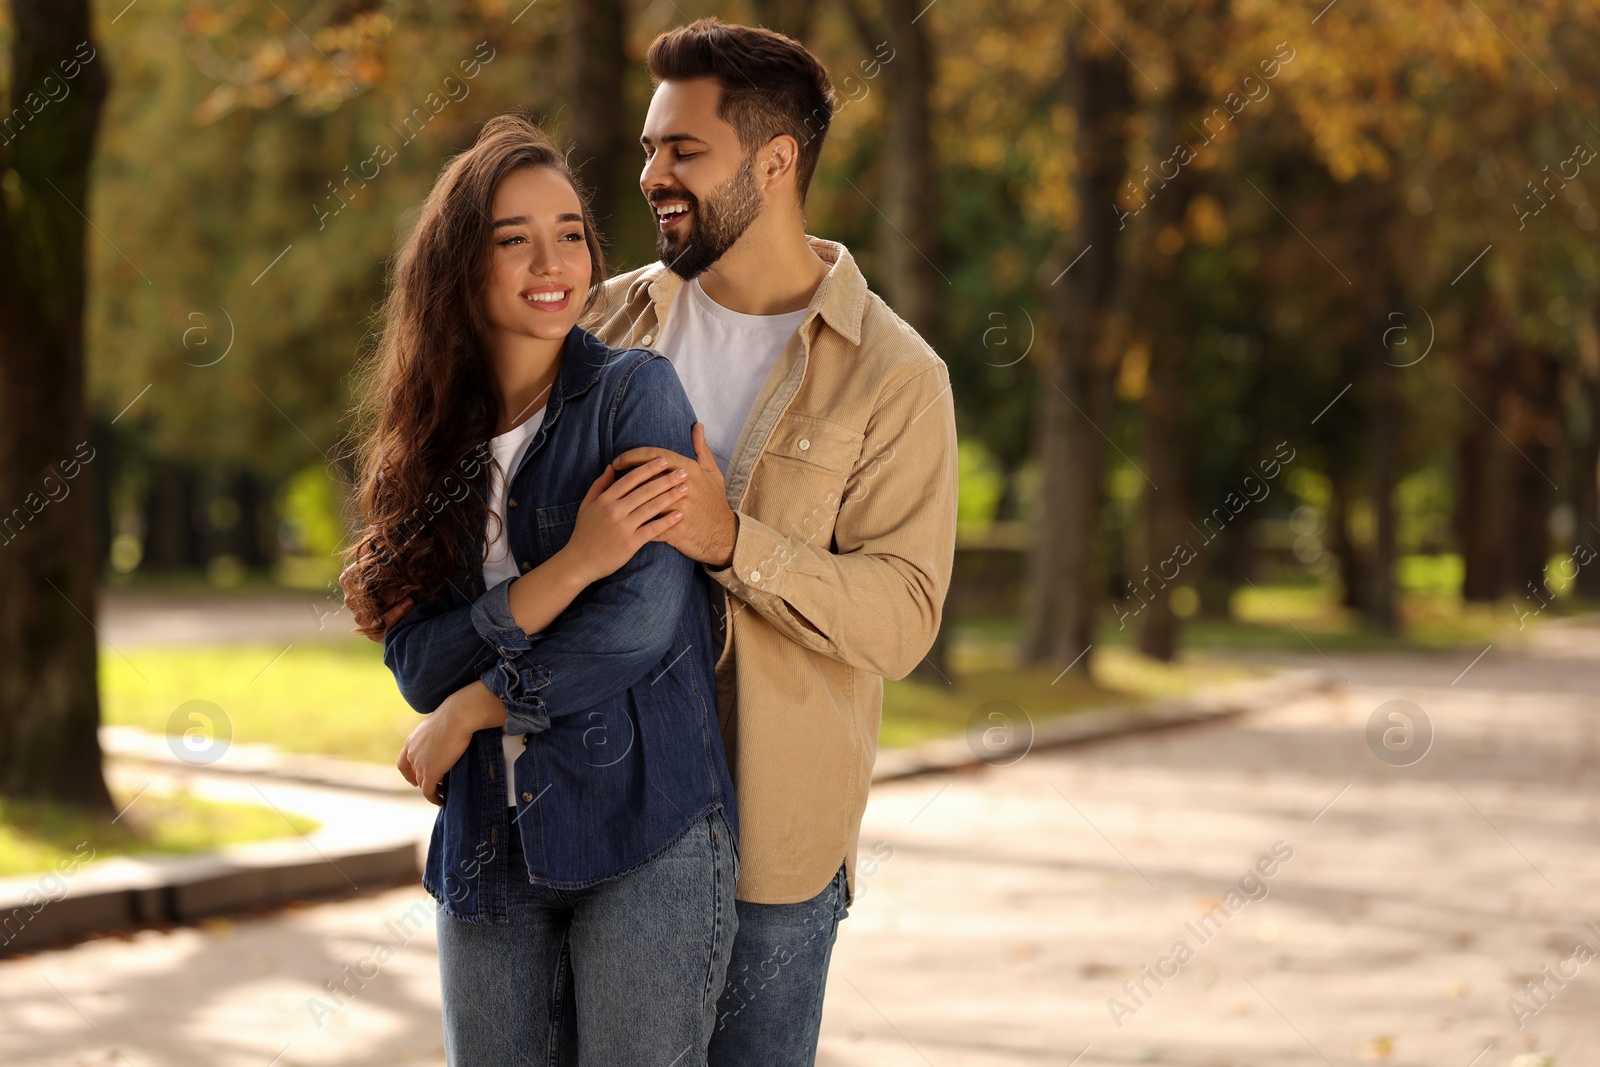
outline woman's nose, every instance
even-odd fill
[[[550,243],[542,241],[534,241],[529,244],[527,267],[529,273],[534,274],[548,273],[557,259],[554,248]]]

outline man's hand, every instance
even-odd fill
[[[444,798],[437,791],[444,774],[460,760],[476,730],[503,726],[505,722],[505,707],[480,680],[454,693],[420,723],[407,738],[397,761],[397,767],[409,783],[420,788],[427,800],[441,806]]]
[[[737,516],[728,505],[724,478],[706,442],[703,423],[696,423],[692,433],[696,456],[692,459],[660,447],[643,447],[631,449],[616,457],[612,465],[619,470],[637,466],[658,458],[667,460],[667,468],[645,485],[659,493],[678,482],[676,472],[683,469],[688,475],[683,481],[688,490],[675,505],[684,514],[680,522],[651,538],[667,543],[692,559],[719,568],[731,564],[738,527]]]

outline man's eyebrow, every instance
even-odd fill
[[[659,139],[662,145],[690,141],[700,143],[708,143],[704,139],[688,133],[674,133],[664,135]],[[639,141],[643,145],[649,145],[653,143],[651,138],[647,135],[641,134]]]
[[[496,220],[492,223],[492,229],[498,229],[503,227],[524,225],[528,224],[528,217],[520,215]],[[583,222],[583,216],[578,213],[567,212],[560,215],[555,220],[558,224],[575,222],[579,223]]]

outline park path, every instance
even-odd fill
[[[1210,1067],[1325,1067],[1374,1062],[1407,1067],[1510,1067],[1519,1055],[1543,1051],[1564,1067],[1600,1063],[1600,965],[1573,960],[1575,942],[1600,952],[1600,789],[1600,627],[1582,621],[1549,626],[1529,648],[1453,656],[1306,656],[1337,673],[1337,688],[1231,720],[1026,755],[1014,764],[876,786],[862,833],[861,895],[839,934],[819,1062],[826,1067],[1103,1067],[1139,1063]],[[435,948],[427,897],[411,887],[190,929],[150,931],[0,963],[0,1063],[22,1067],[125,1063],[141,1066],[442,1065]],[[1377,759],[1365,736],[1370,715],[1389,700],[1413,701],[1435,731],[1426,756],[1408,767]],[[347,997],[326,992],[347,964],[373,975]],[[1277,846],[1272,875],[1227,896]],[[1514,996],[1525,1006],[1520,1029],[1507,1004]],[[1537,999],[1522,990],[1528,980],[1545,983]]]

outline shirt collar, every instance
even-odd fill
[[[551,396],[559,397],[564,401],[585,391],[593,384],[612,355],[612,350],[596,337],[580,327],[573,326],[564,342],[561,362]]]
[[[859,345],[868,285],[845,245],[807,235],[807,240],[815,253],[829,265],[829,270],[810,301],[801,329],[806,330],[818,316],[853,345]],[[663,323],[683,280],[664,265],[658,265],[646,277],[648,296],[656,310],[658,323]]]

